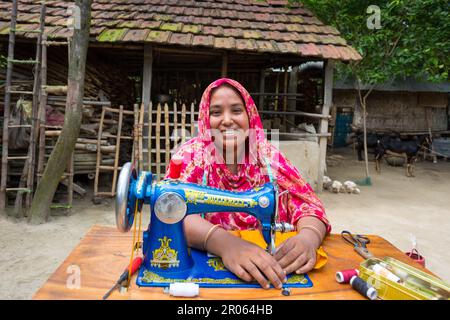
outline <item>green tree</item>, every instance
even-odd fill
[[[337,65],[337,76],[341,78],[356,79],[358,86],[358,94],[363,113],[363,122],[366,165],[366,174],[369,178],[367,155],[365,122],[366,112],[366,101],[375,85],[394,79],[401,79],[407,77],[436,82],[449,80],[450,52],[450,25],[449,12],[450,6],[446,0],[335,0],[290,0],[291,3],[299,2],[311,10],[323,23],[333,26],[338,29],[345,40],[363,56],[362,60],[355,63]],[[363,91],[359,88],[360,84],[370,85],[368,89]],[[373,25],[379,17],[379,26]]]

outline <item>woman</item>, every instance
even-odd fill
[[[275,179],[280,192],[290,190],[279,204],[280,221],[288,222],[294,225],[299,233],[283,242],[273,256],[258,246],[233,235],[225,230],[238,230],[257,229],[261,226],[256,218],[248,214],[235,212],[208,213],[203,217],[199,215],[188,215],[184,221],[185,232],[189,246],[207,251],[221,257],[225,266],[244,281],[256,280],[262,287],[268,289],[271,284],[279,289],[286,280],[286,275],[292,272],[306,273],[314,267],[316,260],[316,250],[321,244],[324,237],[331,229],[322,204],[309,185],[304,182],[296,168],[273,146],[265,138],[262,124],[253,100],[245,89],[236,81],[224,78],[211,83],[203,94],[200,106],[198,124],[199,135],[188,141],[180,147],[175,156],[183,159],[180,180],[228,190],[243,191],[256,187]]]

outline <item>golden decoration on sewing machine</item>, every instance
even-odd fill
[[[216,257],[208,259],[207,263],[210,267],[214,268],[214,271],[226,271],[226,269],[222,260],[222,259],[218,257]]]
[[[150,262],[152,267],[158,267],[163,269],[167,269],[171,267],[179,267],[179,261],[177,258],[178,252],[170,247],[170,242],[173,241],[165,236],[162,238],[157,239],[161,242],[160,248],[153,250],[152,255],[153,253],[153,258]]]

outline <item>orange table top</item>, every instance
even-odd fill
[[[103,295],[113,286],[128,264],[132,241],[132,233],[121,233],[114,227],[94,225],[66,259],[35,294],[33,299],[89,299],[102,299]],[[308,273],[313,283],[313,288],[291,288],[291,296],[283,296],[280,290],[274,289],[265,290],[258,288],[200,288],[200,295],[194,299],[244,300],[249,299],[312,299],[316,300],[345,299],[366,299],[346,284],[339,284],[335,279],[336,271],[353,268],[357,268],[364,259],[355,252],[352,247],[337,234],[331,234],[324,240],[323,247],[328,255],[328,263],[322,268]],[[368,247],[373,255],[380,258],[388,256],[412,265],[431,274],[431,272],[409,258],[401,251],[384,239],[375,235],[369,235],[371,242]],[[134,276],[128,291],[124,293],[115,290],[108,299],[180,299],[164,293],[162,288],[137,287]]]

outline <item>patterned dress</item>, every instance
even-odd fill
[[[279,211],[280,221],[296,225],[299,219],[306,216],[313,216],[319,219],[326,225],[327,233],[331,232],[331,227],[327,219],[322,202],[318,199],[311,187],[302,178],[298,170],[266,139],[262,123],[255,104],[249,93],[241,84],[234,80],[226,78],[222,78],[210,84],[204,92],[200,104],[198,123],[198,135],[179,147],[174,156],[183,159],[181,169],[180,181],[202,184],[226,190],[245,191],[271,181],[270,176],[276,179],[280,193],[289,189],[279,203]],[[230,85],[238,90],[244,100],[249,122],[249,131],[245,159],[238,166],[237,174],[233,174],[226,165],[220,152],[217,151],[211,136],[209,117],[211,90],[224,84]],[[256,229],[260,227],[258,220],[254,217],[245,213],[235,212],[210,212],[203,217],[214,224],[219,224],[228,230],[243,230]],[[170,174],[170,167],[166,173],[167,178]]]

